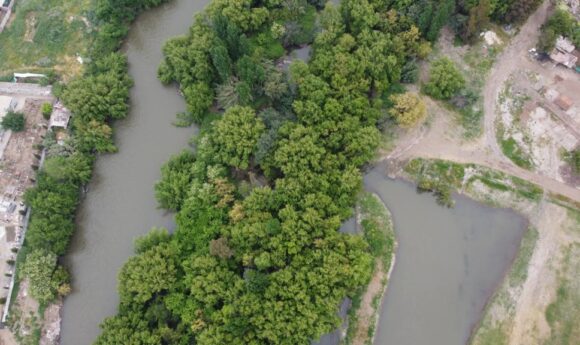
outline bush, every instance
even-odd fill
[[[425,92],[435,98],[447,100],[455,96],[460,89],[465,85],[465,80],[461,73],[450,59],[446,58],[441,58],[432,63],[430,81],[425,86]]]
[[[41,109],[43,117],[47,120],[49,120],[53,110],[53,105],[50,103],[44,103]]]
[[[580,174],[580,149],[575,149],[575,150],[568,152],[567,151],[564,155],[564,160],[571,166],[574,173],[579,174]]]
[[[12,130],[12,131],[16,132],[20,132],[24,130],[25,128],[25,119],[24,114],[11,111],[9,111],[2,120],[1,125],[4,129]]]
[[[413,93],[408,92],[403,94],[392,95],[390,98],[394,105],[389,112],[395,119],[400,126],[404,128],[410,128],[415,126],[425,118],[426,114],[426,105],[419,97],[419,96]]]

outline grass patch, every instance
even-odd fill
[[[534,251],[539,234],[536,228],[530,227],[523,237],[522,241],[517,258],[514,262],[510,273],[508,279],[510,287],[515,287],[519,286],[524,283],[527,278],[527,273],[530,260]]]
[[[565,265],[562,273],[559,279],[559,285],[555,299],[547,308],[545,313],[546,319],[551,328],[550,337],[543,343],[546,345],[574,345],[580,343],[580,309],[580,243],[575,243],[570,246],[566,252]],[[580,224],[576,221],[576,225]]]
[[[393,227],[390,213],[380,199],[372,193],[364,193],[362,197],[359,199],[359,203],[362,221],[361,222],[365,238],[369,244],[372,255],[376,258],[381,259],[386,270],[390,267],[395,243]]]
[[[510,137],[501,141],[501,145],[502,151],[506,157],[507,157],[513,162],[517,165],[525,169],[530,170],[533,166],[530,157],[525,153],[514,139]]]
[[[78,75],[81,70],[80,65],[76,60],[76,53],[86,56],[88,47],[91,41],[92,29],[85,24],[86,17],[90,17],[89,11],[91,0],[18,0],[15,4],[13,22],[0,35],[0,74],[4,75],[16,71],[40,72],[45,73],[54,68],[69,76]]]
[[[482,331],[477,342],[477,345],[508,345],[508,338],[507,333],[502,325],[498,325],[498,327],[488,328]]]
[[[536,185],[525,180],[483,167],[472,164],[461,164],[448,161],[421,159],[412,159],[404,168],[404,172],[408,174],[410,178],[417,182],[419,190],[433,192],[439,203],[446,206],[450,205],[450,189],[458,190],[467,189],[476,181],[479,181],[491,189],[502,192],[510,192],[520,197],[536,202],[542,199],[544,193],[543,189]],[[471,170],[468,180],[466,178],[466,172],[467,168]]]

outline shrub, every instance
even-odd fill
[[[577,174],[580,174],[580,149],[575,149],[575,150],[568,152],[567,151],[564,155],[564,160],[569,163],[572,168],[573,172]]]
[[[465,85],[465,80],[461,73],[450,59],[446,58],[441,58],[432,63],[430,81],[425,86],[425,92],[435,98],[440,99],[449,99],[456,95],[459,90]]]
[[[41,109],[43,117],[47,120],[49,120],[53,110],[53,107],[51,103],[44,103]]]
[[[23,131],[25,128],[25,119],[24,114],[11,111],[9,111],[2,120],[1,125],[4,129],[8,129],[17,132]]]

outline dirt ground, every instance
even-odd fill
[[[563,255],[563,249],[569,240],[566,234],[567,211],[563,208],[550,203],[543,203],[537,215],[532,221],[538,229],[539,235],[536,246],[528,267],[527,278],[523,285],[515,306],[515,316],[511,333],[508,344],[528,344],[537,343],[539,339],[546,339],[550,334],[550,327],[547,322],[545,316],[546,309],[553,299],[557,288],[556,272],[562,263]]]
[[[534,13],[498,57],[485,84],[484,91],[484,135],[473,140],[467,141],[462,137],[461,130],[455,120],[456,116],[441,104],[425,96],[429,116],[427,123],[420,128],[400,133],[398,143],[391,152],[383,152],[381,158],[392,161],[405,160],[417,157],[449,160],[461,163],[473,163],[485,166],[523,179],[536,184],[550,192],[562,195],[573,200],[580,202],[580,189],[539,172],[529,171],[518,166],[505,157],[498,143],[496,136],[496,123],[498,100],[501,92],[506,81],[511,74],[526,66],[545,73],[549,73],[543,66],[530,60],[527,54],[529,49],[535,46],[539,33],[539,29],[549,14],[549,1],[545,1],[543,5]],[[559,75],[566,75],[565,80],[575,82],[566,70],[557,69]],[[457,53],[457,49],[447,48],[439,48],[445,51]],[[440,42],[439,46],[446,46]]]
[[[557,273],[563,264],[565,249],[572,243],[580,243],[578,233],[571,235],[569,227],[578,227],[577,223],[571,225],[566,209],[548,200],[546,196],[550,194],[561,195],[580,203],[580,189],[572,180],[560,178],[541,165],[535,172],[518,167],[504,155],[496,137],[496,124],[498,120],[501,93],[511,75],[518,73],[528,76],[536,75],[543,79],[545,86],[568,96],[577,102],[580,91],[580,78],[574,72],[548,64],[542,65],[528,56],[528,50],[534,47],[539,37],[539,29],[551,11],[549,1],[545,1],[521,28],[498,57],[487,79],[483,90],[484,120],[484,134],[479,138],[466,141],[454,115],[441,103],[425,97],[429,114],[427,122],[420,127],[406,132],[401,131],[394,149],[389,152],[383,152],[381,158],[386,160],[394,166],[413,158],[443,159],[465,164],[472,163],[480,165],[515,176],[536,184],[545,190],[545,200],[536,205],[508,205],[526,214],[538,232],[538,238],[530,258],[526,279],[519,288],[510,290],[497,301],[499,307],[508,300],[512,303],[503,314],[494,315],[500,308],[490,307],[488,316],[509,319],[508,339],[501,337],[484,344],[505,343],[511,345],[539,344],[541,339],[547,339],[552,331],[546,319],[546,309],[554,300],[559,288]],[[579,103],[568,114],[557,108],[544,93],[533,94],[532,83],[528,80],[519,84],[530,95],[530,102],[524,106],[524,121],[530,121],[531,114],[539,102],[553,115],[548,118],[556,123],[551,128],[563,128],[575,138],[574,130],[580,131],[578,116]],[[461,60],[461,51],[450,46],[451,42],[447,42],[448,50],[444,48],[439,52],[450,54],[451,58]],[[562,131],[554,130],[554,140],[561,140]],[[548,167],[554,161],[546,161],[543,166]],[[502,201],[502,205],[510,200],[507,196]],[[497,196],[502,193],[490,192]]]
[[[0,332],[0,345],[18,345],[11,332],[7,329],[1,329]]]
[[[357,319],[358,325],[353,340],[352,345],[365,345],[369,333],[369,329],[376,321],[376,315],[377,311],[373,306],[373,301],[375,297],[383,294],[384,287],[383,282],[387,277],[387,273],[385,270],[381,261],[377,260],[375,267],[375,272],[367,287],[367,289],[362,297],[360,307],[357,312]]]

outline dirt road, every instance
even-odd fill
[[[519,33],[511,40],[509,45],[498,57],[486,82],[483,93],[484,101],[484,111],[485,115],[484,122],[485,141],[487,146],[491,149],[498,160],[506,162],[510,161],[503,154],[496,139],[495,132],[495,124],[497,99],[502,88],[508,77],[517,69],[530,64],[530,62],[527,57],[528,50],[536,46],[540,33],[540,28],[543,24],[548,16],[550,1],[546,0],[538,9],[535,13],[530,16],[527,21],[520,29]]]
[[[25,83],[16,83],[0,82],[0,95],[7,95],[15,97],[18,96],[35,98],[44,99],[49,99],[53,97],[51,93],[52,87],[50,86],[41,86],[37,84]]]
[[[496,140],[494,123],[496,115],[495,110],[499,93],[508,77],[516,70],[524,66],[533,64],[526,56],[528,49],[534,46],[538,39],[540,26],[544,23],[549,11],[549,1],[545,1],[539,9],[533,14],[497,60],[487,81],[484,89],[485,127],[485,135],[477,141],[465,142],[455,127],[453,116],[437,102],[427,98],[425,100],[432,118],[429,128],[416,129],[408,133],[400,139],[396,148],[389,154],[382,158],[392,160],[404,160],[417,157],[448,160],[464,164],[471,163],[488,167],[531,182],[540,186],[547,191],[564,196],[573,200],[580,202],[580,190],[551,178],[534,172],[523,169],[517,166],[504,156]]]
[[[490,151],[490,147],[483,139],[472,142],[464,142],[460,132],[455,129],[456,125],[452,117],[446,109],[431,99],[425,99],[426,103],[432,117],[432,121],[429,128],[416,129],[400,139],[395,149],[389,155],[384,155],[382,159],[393,160],[404,160],[411,159],[416,157],[447,160],[465,164],[471,163],[484,166],[528,181],[540,186],[547,191],[564,196],[570,199],[580,202],[580,190],[546,176],[520,168],[508,160],[504,158],[503,154],[498,155]]]

